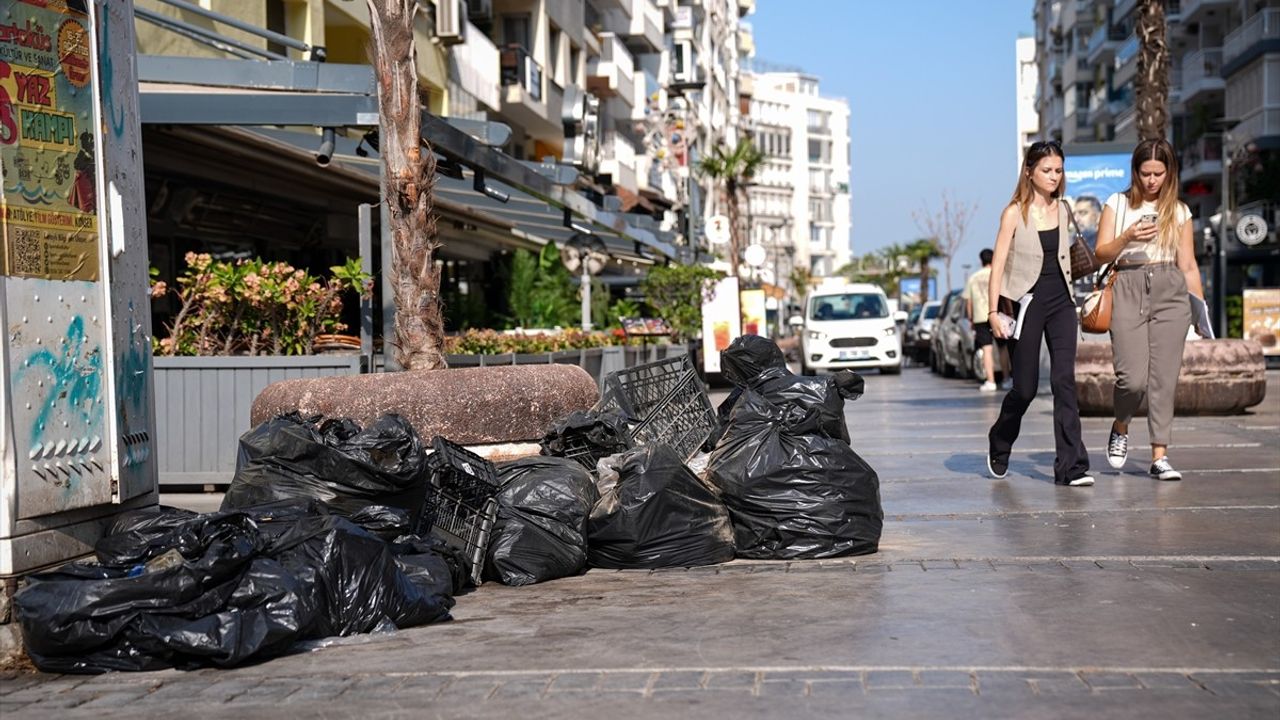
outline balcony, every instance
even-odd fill
[[[737,33],[737,45],[739,53],[743,56],[750,57],[754,57],[756,49],[755,46],[752,26],[748,23],[742,22],[739,26]]]
[[[1182,153],[1180,178],[1183,182],[1220,177],[1222,172],[1223,148],[1223,139],[1221,135],[1216,133],[1203,135],[1183,149]]]
[[[1180,94],[1181,101],[1186,104],[1211,93],[1221,94],[1225,87],[1225,82],[1221,75],[1223,52],[1222,48],[1206,48],[1187,54],[1182,60],[1182,90]]]
[[[500,64],[502,91],[501,113],[507,116],[517,125],[525,128],[529,135],[537,139],[560,144],[563,140],[563,130],[560,117],[563,101],[562,91],[545,77],[542,66],[536,62],[523,46],[514,43],[503,48],[500,54]]]
[[[1253,142],[1265,137],[1280,137],[1280,105],[1260,108],[1242,117],[1241,121],[1231,131],[1233,141],[1237,146]]]
[[[739,17],[744,17],[755,12],[756,6],[755,0],[737,0],[737,4]]]
[[[1136,8],[1138,4],[1138,0],[1117,0],[1114,7],[1113,14],[1113,18],[1118,21],[1128,17]]]
[[[467,29],[465,43],[453,46],[451,52],[455,63],[457,83],[465,90],[490,109],[497,110],[500,106],[501,73],[498,49],[484,33],[472,26]]]
[[[1091,34],[1087,47],[1087,60],[1092,65],[1103,65],[1112,61],[1117,50],[1126,37],[1119,29],[1113,28],[1106,24],[1102,24]]]
[[[604,10],[605,29],[624,38],[628,47],[637,53],[659,53],[665,48],[663,9],[648,0],[621,0],[622,9],[612,8]]]
[[[614,33],[601,33],[599,37],[601,44],[601,56],[597,59],[593,59],[589,65],[587,76],[587,90],[601,98],[618,98],[626,107],[626,117],[630,116],[636,97],[636,82],[633,58],[620,39]]]
[[[1203,20],[1208,11],[1225,9],[1232,5],[1237,4],[1237,0],[1182,0],[1180,12],[1182,24],[1194,23]]]
[[[1128,40],[1117,49],[1114,62],[1113,84],[1118,86],[1130,82],[1136,74],[1137,59],[1139,50],[1139,42],[1136,35],[1131,35]]]
[[[1230,65],[1228,75],[1236,70],[1237,60],[1243,58],[1264,42],[1280,40],[1280,8],[1268,8],[1255,13],[1238,28],[1227,35],[1224,41],[1222,57],[1223,63]]]
[[[637,161],[636,150],[631,140],[615,131],[606,131],[601,138],[601,152],[600,173],[611,175],[613,185],[623,187],[634,192],[638,191]]]

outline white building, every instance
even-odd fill
[[[1023,37],[1016,40],[1016,109],[1017,143],[1015,160],[1020,166],[1025,149],[1039,137],[1039,115],[1037,111],[1037,99],[1039,75],[1036,53],[1036,39],[1032,37]]]
[[[796,72],[779,72],[754,75],[750,115],[755,144],[767,158],[749,191],[750,242],[764,245],[769,257],[761,273],[763,279],[785,286],[793,267],[806,267],[816,276],[830,276],[849,261],[851,253],[849,112],[846,100],[820,96],[818,78]]]

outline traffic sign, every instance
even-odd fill
[[[723,215],[714,215],[708,221],[705,230],[706,238],[713,244],[723,244],[728,242],[730,238],[730,226],[729,219]]]

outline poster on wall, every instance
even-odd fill
[[[1130,182],[1130,155],[1113,153],[1093,155],[1069,153],[1064,162],[1064,174],[1066,179],[1065,198],[1074,216],[1075,221],[1090,247],[1094,247],[1103,205],[1112,194],[1126,190]]]
[[[899,280],[899,296],[905,305],[913,306],[921,303],[920,293],[921,279],[917,277],[904,277]],[[938,294],[937,277],[930,277],[926,301],[937,300]]]
[[[738,278],[728,277],[715,281],[708,281],[704,289],[702,308],[702,328],[704,373],[720,373],[720,352],[729,346],[731,342],[742,334],[742,319],[739,303]]]
[[[753,335],[767,335],[766,316],[767,309],[766,304],[766,292],[762,289],[751,289],[740,292],[743,321],[742,334]]]
[[[0,172],[0,221],[2,225],[0,244],[0,274],[32,278],[97,281],[99,272],[97,198],[90,54],[89,21],[84,0],[15,0],[0,22]]]
[[[1280,354],[1280,288],[1258,289],[1243,289],[1243,335],[1245,339],[1256,341],[1262,346],[1264,355],[1275,356]]]

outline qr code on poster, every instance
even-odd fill
[[[26,229],[17,229],[11,247],[11,265],[10,272],[14,274],[23,274],[42,275],[46,274],[46,268],[45,245],[42,241],[39,231]]]

